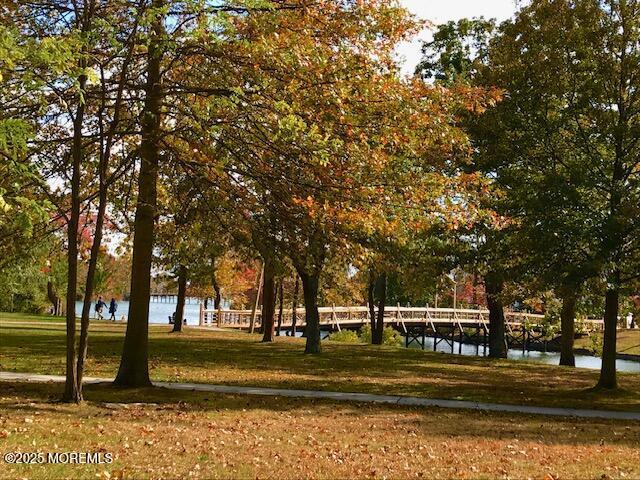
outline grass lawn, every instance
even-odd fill
[[[640,355],[640,329],[628,330],[618,330],[617,342],[616,344],[618,353],[633,355]],[[576,340],[574,348],[584,348],[589,349],[593,342],[587,337]]]
[[[105,465],[8,465],[0,462],[0,479],[113,478],[412,478],[526,478],[543,479],[576,478],[585,479],[640,478],[640,422],[565,419],[534,416],[425,409],[276,398],[259,398],[157,389],[119,390],[109,385],[93,385],[86,388],[87,402],[79,406],[54,403],[59,394],[58,385],[40,384],[0,383],[0,444],[2,452],[64,452],[75,451],[112,453],[115,462]]]
[[[217,332],[189,329],[180,334],[169,334],[169,326],[152,326],[150,337],[150,369],[152,378],[156,380],[213,383],[221,384],[396,394],[517,404],[593,408],[640,411],[640,374],[619,373],[620,389],[614,393],[591,390],[598,377],[598,371],[503,360],[495,361],[480,357],[467,357],[409,349],[324,342],[322,356],[303,355],[303,339],[278,338],[274,344],[260,344],[259,336],[236,332]],[[64,326],[45,322],[30,324],[11,322],[25,322],[25,316],[1,313],[0,318],[0,370],[61,375],[64,371]],[[87,375],[113,377],[117,371],[125,326],[101,322],[91,326]]]

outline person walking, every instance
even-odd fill
[[[99,296],[98,300],[95,305],[96,319],[101,320],[103,319],[102,312],[103,309],[106,305],[101,296]]]
[[[112,298],[109,305],[110,320],[115,321],[116,319],[115,315],[117,310],[117,306],[118,306],[115,300],[115,298]]]

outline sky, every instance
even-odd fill
[[[401,4],[420,19],[428,20],[436,24],[444,23],[450,20],[455,20],[465,17],[476,17],[483,16],[487,18],[496,18],[499,22],[508,18],[516,11],[515,0],[400,0]],[[399,54],[406,59],[403,70],[406,73],[412,73],[420,58],[420,48],[423,40],[428,40],[430,35],[427,29],[413,42],[402,44],[399,49]]]

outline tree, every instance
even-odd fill
[[[301,279],[306,309],[306,353],[320,352],[318,297],[322,273],[327,260],[346,251],[365,231],[391,232],[398,221],[386,206],[391,203],[397,211],[415,209],[414,217],[434,216],[438,198],[457,192],[463,183],[474,183],[470,176],[463,179],[458,170],[447,176],[441,174],[440,167],[468,154],[466,138],[451,120],[458,108],[473,108],[486,100],[484,94],[469,88],[443,92],[414,82],[400,80],[391,47],[415,27],[402,9],[372,2],[317,8],[247,16],[239,29],[267,32],[253,48],[261,54],[241,49],[235,56],[251,58],[252,70],[237,72],[238,84],[228,89],[235,94],[219,102],[210,118],[214,134],[209,145],[198,144],[196,150],[204,156],[222,161],[222,165],[208,172],[228,194],[235,213],[252,225],[260,225],[257,245],[268,246],[271,251],[286,252]],[[323,30],[308,36],[309,30],[322,17]]]
[[[160,150],[162,115],[162,66],[166,45],[165,40],[166,2],[162,0],[153,0],[151,4],[149,24],[150,28],[146,68],[145,102],[141,117],[142,131],[140,150],[141,163],[138,181],[138,191],[134,229],[131,289],[127,327],[120,366],[114,383],[123,386],[137,387],[151,385],[148,370],[148,324],[151,268],[154,239],[154,223],[156,214],[157,192],[157,180],[160,157]]]
[[[539,1],[522,9],[513,21],[505,24],[491,52],[492,68],[503,87],[509,90],[508,100],[500,107],[506,109],[500,119],[493,118],[494,132],[501,131],[492,149],[503,179],[513,191],[509,208],[521,218],[518,228],[527,236],[535,235],[548,259],[545,263],[566,303],[563,322],[568,330],[564,350],[566,363],[570,363],[571,311],[578,288],[588,278],[601,275],[607,285],[605,299],[605,341],[599,386],[606,388],[615,388],[615,340],[620,292],[637,276],[632,267],[638,256],[637,216],[639,194],[637,128],[638,80],[635,75],[640,59],[638,44],[640,7],[637,1],[600,1],[572,2],[561,0]]]
[[[509,263],[510,253],[506,247],[508,234],[498,213],[504,214],[499,201],[503,195],[500,173],[491,161],[493,157],[485,154],[484,146],[488,137],[485,130],[487,124],[491,125],[491,108],[488,113],[482,110],[482,115],[463,115],[463,121],[470,134],[476,150],[473,164],[468,165],[466,170],[480,173],[489,183],[481,201],[485,209],[496,212],[495,216],[487,218],[488,222],[477,222],[472,225],[461,228],[459,238],[461,246],[457,251],[459,264],[472,265],[473,270],[483,273],[489,316],[489,357],[506,358],[507,352],[504,317],[504,283],[509,277]],[[493,88],[494,84],[483,80],[489,61],[489,43],[495,33],[495,20],[473,19],[464,19],[439,26],[432,41],[423,44],[423,61],[417,66],[416,73],[428,81],[432,80],[445,85],[472,85]]]

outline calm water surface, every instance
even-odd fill
[[[508,352],[508,359],[519,360],[548,364],[559,364],[560,352],[550,352],[528,351],[523,353],[522,349],[510,349]],[[461,344],[454,342],[453,353],[470,356],[483,355],[485,354],[483,347],[470,344]],[[600,369],[601,365],[601,358],[587,355],[575,355],[576,367],[580,368],[595,369]],[[617,370],[620,371],[640,373],[640,361],[624,360],[618,359],[616,362]],[[450,344],[443,342],[439,342],[436,351],[447,353],[452,353]],[[433,351],[434,338],[425,337],[425,350]],[[414,342],[409,348],[420,348],[422,347]]]

